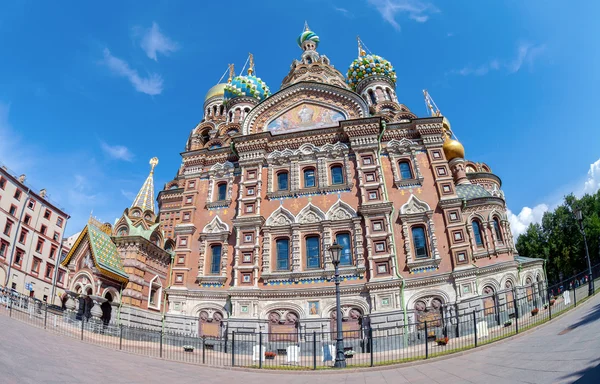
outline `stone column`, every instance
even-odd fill
[[[66,292],[68,296],[67,300],[65,304],[66,310],[64,314],[65,320],[68,321],[74,320],[76,313],[76,304],[75,299],[77,295],[78,294],[72,291],[66,291]]]
[[[108,300],[104,298],[99,296],[93,295],[88,296],[93,300],[93,306],[90,312],[92,316],[90,320],[90,325],[94,331],[99,331],[103,329],[103,323],[101,318],[103,314],[101,307],[102,304]]]

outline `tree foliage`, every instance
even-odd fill
[[[600,190],[591,196],[587,194],[580,199],[576,199],[572,194],[565,197],[563,204],[559,206],[552,212],[545,212],[541,224],[530,224],[526,231],[517,239],[516,246],[518,253],[522,256],[542,258],[546,260],[546,270],[549,281],[555,282],[583,271],[587,270],[587,264],[584,241],[579,225],[573,214],[573,209],[577,207],[583,212],[583,225],[587,240],[592,266],[600,262],[600,252],[599,248],[600,236]]]

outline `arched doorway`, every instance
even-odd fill
[[[343,308],[342,309],[342,330],[344,338],[361,338],[361,327],[363,315],[361,310],[357,308],[349,307]],[[337,314],[336,309],[333,309],[330,316],[331,320],[332,337],[335,338],[337,331]]]
[[[277,310],[269,313],[268,317],[269,325],[269,341],[272,342],[280,341],[297,342],[298,338],[298,333],[299,318],[298,314],[292,311],[282,310]]]
[[[218,311],[208,310],[202,310],[199,315],[199,335],[211,338],[220,338],[222,335],[221,329],[222,327],[223,317],[222,313]]]

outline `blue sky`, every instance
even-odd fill
[[[427,88],[466,148],[467,159],[487,162],[502,179],[515,231],[540,217],[543,211],[557,204],[565,193],[595,191],[600,184],[600,132],[593,116],[599,103],[600,49],[596,39],[600,32],[595,16],[600,12],[600,3],[589,1],[567,6],[563,1],[455,1],[385,0],[231,1],[226,2],[152,1],[61,2],[59,7],[50,1],[0,1],[0,45],[4,51],[0,63],[0,161],[18,174],[27,173],[29,183],[38,188],[47,188],[51,198],[72,215],[67,233],[79,232],[91,211],[102,220],[113,221],[130,203],[147,175],[151,156],[161,159],[155,174],[156,191],[175,176],[189,131],[201,120],[203,99],[208,88],[215,84],[232,61],[240,70],[249,52],[254,53],[257,73],[275,91],[301,51],[294,42],[306,19],[321,39],[320,49],[342,73],[356,56],[356,35],[360,35],[369,50],[392,61],[398,74],[397,95],[418,117],[427,115],[421,91]]]

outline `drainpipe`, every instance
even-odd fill
[[[400,297],[401,303],[400,303],[403,313],[403,324],[406,329],[407,326],[407,318],[406,307],[404,298],[404,294],[405,280],[400,274],[398,270],[397,264],[397,260],[395,260],[396,264],[395,273],[397,278],[401,279],[400,292]],[[378,137],[378,147],[377,152],[378,160],[381,167],[381,144],[382,138],[386,130],[387,126],[386,122],[383,120],[381,120],[381,132]],[[383,190],[384,196],[386,201],[389,201],[387,186],[385,178],[385,175],[382,171],[383,186]],[[392,204],[392,210],[390,214],[390,223],[393,223],[393,219],[395,214],[395,208]],[[392,240],[394,244],[396,250],[397,250],[395,234],[392,224]],[[404,332],[405,342],[406,343],[407,332]]]
[[[162,319],[162,330],[164,334],[165,323],[166,317],[166,303],[167,301],[166,292],[163,292],[163,301],[162,312],[163,310]],[[169,270],[169,277],[168,282],[167,289],[169,289],[171,285],[172,271],[174,260],[175,255],[173,251],[171,251],[171,264]]]

